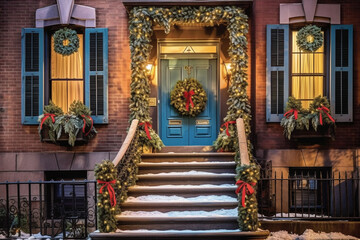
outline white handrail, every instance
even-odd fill
[[[138,119],[133,119],[135,120],[132,120],[128,133],[121,147],[113,161],[113,163],[116,167],[117,166],[125,154],[128,148],[134,137],[139,121]]]
[[[245,132],[245,126],[244,121],[242,118],[238,118],[236,121],[237,130],[239,147],[240,157],[240,161],[241,165],[248,165],[250,164],[248,151],[247,140]]]

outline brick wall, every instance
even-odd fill
[[[57,3],[53,0],[30,0],[26,1],[18,0],[12,1],[0,1],[0,32],[6,35],[6,40],[0,42],[1,55],[0,68],[1,77],[0,100],[0,108],[4,110],[0,112],[0,152],[23,151],[21,152],[64,151],[68,149],[51,144],[40,143],[37,126],[26,126],[21,124],[21,29],[26,28],[35,27],[35,13],[36,9]],[[84,146],[75,147],[71,150],[79,152],[106,151],[118,150],[126,134],[126,129],[128,126],[129,106],[130,70],[130,55],[127,30],[128,22],[127,14],[125,9],[121,2],[116,0],[96,1],[86,1],[76,0],[75,4],[85,5],[96,8],[96,19],[97,27],[102,28],[109,28],[109,100],[108,104],[109,110],[109,125],[96,125],[98,132],[97,137]]]
[[[300,3],[303,1],[297,0],[276,0],[272,1],[262,0],[255,0],[253,6],[253,25],[252,34],[254,47],[252,52],[253,58],[251,65],[256,66],[253,70],[253,76],[252,80],[256,87],[253,91],[256,91],[255,98],[252,108],[254,113],[254,119],[253,124],[255,145],[257,149],[272,149],[295,148],[296,144],[285,139],[283,135],[283,128],[277,123],[266,123],[266,38],[266,24],[279,24],[279,3]],[[348,0],[342,1],[331,0],[323,1],[319,0],[318,3],[341,4],[341,24],[353,24],[354,30],[354,47],[353,51],[354,55],[354,84],[353,88],[354,94],[354,123],[337,123],[336,134],[336,140],[322,147],[326,148],[357,148],[360,144],[360,83],[359,68],[360,50],[356,40],[360,38],[360,15],[358,14],[360,9],[360,2]]]

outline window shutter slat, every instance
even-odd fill
[[[44,42],[43,33],[43,29],[38,28],[32,29],[33,28],[22,29],[22,124],[34,125],[38,124],[38,117],[43,111],[43,40]]]
[[[352,25],[332,25],[331,30],[331,95],[330,93],[331,110],[337,122],[351,122],[353,118],[353,88],[352,90],[353,82],[353,41],[352,43],[353,35],[353,29]]]
[[[266,109],[267,117],[267,122],[279,122],[283,116],[284,112],[284,108],[287,100],[288,100],[289,88],[288,78],[289,78],[288,72],[288,68],[289,60],[288,62],[289,36],[289,25],[267,25],[267,51],[266,49],[267,57],[267,104],[266,103],[267,111]]]
[[[86,95],[85,104],[89,107],[92,112],[92,117],[95,123],[99,124],[108,123],[108,108],[107,106],[108,92],[108,30],[101,28],[97,29],[86,29],[85,34],[85,42],[86,40],[85,51],[86,55],[85,62],[85,91]]]

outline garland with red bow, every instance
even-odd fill
[[[151,137],[149,129],[153,128],[151,127],[153,126],[149,123],[151,122],[143,122],[139,123],[140,126],[144,125],[145,131],[148,139],[151,140]]]
[[[99,193],[102,194],[103,194],[103,190],[106,186],[109,194],[110,200],[110,202],[112,207],[116,205],[116,199],[115,192],[111,184],[115,184],[116,182],[115,178],[114,180],[106,182],[107,181],[97,180],[98,184],[105,184],[100,188]]]
[[[48,119],[50,116],[52,120],[52,123],[55,123],[55,116],[57,115],[49,113],[45,113],[44,116],[41,121],[40,126],[40,131],[43,127],[43,125],[46,119]]]
[[[92,116],[82,115],[81,116],[83,119],[84,124],[82,130],[83,134],[84,132],[86,137],[91,131],[93,127],[93,119],[90,117]],[[91,122],[91,125],[89,130],[87,130],[89,131],[85,133],[86,125],[86,119],[84,118],[88,118]]]
[[[236,182],[236,186],[237,184],[238,186],[235,192],[237,194],[239,194],[241,191],[242,202],[241,202],[243,207],[245,208],[246,207],[245,202],[245,195],[250,195],[254,193],[255,191],[253,187],[254,186],[257,184],[255,182],[247,183],[241,180],[239,180]]]
[[[329,113],[330,111],[327,107],[323,106],[320,107],[316,109],[319,111],[319,119],[320,125],[323,125],[322,113],[327,115],[329,119],[333,122],[335,122],[335,121]]]
[[[206,92],[199,81],[193,78],[186,78],[186,79],[178,81],[173,89],[170,94],[170,103],[177,111],[181,115],[186,116],[190,116],[194,117],[203,112],[206,106],[207,99]]]
[[[291,116],[292,112],[295,118],[296,121],[298,118],[298,110],[296,109],[291,109],[285,113],[284,116],[284,117],[288,118]]]
[[[226,128],[226,132],[227,136],[230,136],[229,129],[229,124],[236,124],[236,121],[229,121],[225,122],[225,123],[221,125],[221,128],[225,126]]]

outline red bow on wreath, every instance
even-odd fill
[[[86,136],[90,133],[92,128],[93,128],[93,120],[90,116],[82,115],[80,116],[83,117],[84,126],[83,127],[82,132],[86,134],[84,135]],[[91,124],[91,126],[88,132],[85,133],[86,124],[86,119],[85,121],[86,116],[89,120],[90,118]]]
[[[250,195],[254,193],[255,191],[253,187],[251,187],[256,185],[256,183],[255,182],[247,183],[241,180],[238,180],[236,183],[237,186],[238,184],[238,187],[235,192],[237,195],[241,191],[242,202],[242,206],[245,208],[246,207],[245,202],[245,195]]]
[[[332,122],[336,122],[335,121],[331,116],[329,113],[329,109],[324,106],[320,107],[316,109],[319,110],[319,120],[321,125],[323,125],[322,116],[322,112],[326,114]]]
[[[116,201],[115,192],[112,186],[111,185],[111,184],[115,184],[117,182],[114,180],[108,182],[99,180],[98,179],[98,184],[105,184],[100,188],[99,193],[102,194],[103,192],[103,188],[106,187],[107,187],[108,193],[109,191],[110,202],[112,207],[116,205]]]
[[[189,111],[189,104],[191,104],[191,105],[194,109],[194,104],[191,97],[195,94],[193,90],[189,91],[185,91],[183,94],[186,100],[186,111]]]
[[[229,128],[229,124],[234,124],[237,122],[235,121],[229,121],[225,122],[225,123],[221,125],[221,127],[225,126],[226,128],[226,132],[227,136],[230,136],[229,130],[228,126]]]
[[[152,125],[148,122],[142,122],[139,124],[140,126],[144,125],[145,131],[147,136],[149,140],[151,140],[151,136],[149,130],[149,128],[152,128]]]
[[[283,115],[287,118],[289,118],[291,115],[293,113],[295,117],[295,120],[297,120],[298,116],[298,110],[296,109],[292,109],[288,111]]]
[[[46,113],[45,115],[44,113],[44,116],[41,121],[40,126],[40,130],[41,128],[42,130],[43,124],[47,118],[51,117],[52,121],[53,124],[55,121],[55,117],[54,119],[55,115],[55,114]]]

